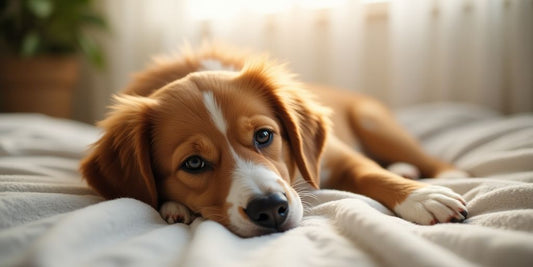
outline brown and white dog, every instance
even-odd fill
[[[160,210],[162,217],[170,223],[179,222],[189,223],[197,216],[217,221],[239,236],[247,237],[288,230],[299,225],[303,215],[303,205],[296,189],[307,190],[322,187],[350,191],[368,196],[378,201],[402,218],[420,224],[463,221],[467,215],[465,201],[450,189],[404,178],[381,167],[377,162],[387,165],[400,162],[409,164],[405,174],[411,176],[435,177],[466,174],[424,153],[416,141],[395,122],[390,113],[382,104],[368,97],[332,89],[301,84],[281,65],[265,57],[209,47],[196,52],[188,51],[180,58],[159,62],[136,76],[131,84],[118,96],[109,116],[99,124],[104,130],[104,134],[81,164],[81,170],[90,185],[106,198],[131,197],[142,201]],[[352,149],[358,144],[373,160]]]

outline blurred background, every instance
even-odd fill
[[[38,111],[91,123],[103,118],[111,95],[121,90],[128,82],[132,73],[143,69],[155,55],[176,53],[186,40],[194,47],[206,40],[213,40],[266,53],[289,62],[291,68],[304,81],[341,87],[371,95],[396,108],[429,102],[448,101],[473,103],[495,109],[507,114],[533,111],[533,0],[276,0],[260,1],[238,0],[93,0],[0,0],[1,15],[0,68],[0,107],[2,111]]]

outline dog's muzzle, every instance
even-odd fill
[[[289,205],[286,197],[282,192],[278,192],[267,195],[263,195],[253,198],[248,204],[245,211],[251,221],[257,225],[277,231],[277,232],[282,231],[281,226],[285,221],[289,213]]]

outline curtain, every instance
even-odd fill
[[[533,0],[396,0],[392,1],[374,0],[361,1],[347,0],[281,0],[259,1],[229,0],[224,1],[210,0],[102,0],[99,6],[108,18],[111,28],[110,32],[100,36],[107,55],[107,69],[99,72],[87,69],[79,98],[80,106],[78,116],[83,120],[92,122],[103,117],[111,94],[117,92],[126,85],[132,73],[145,67],[153,56],[178,52],[180,46],[186,42],[194,46],[206,40],[213,40],[261,52],[267,52],[274,57],[288,62],[290,67],[303,81],[331,85],[371,95],[396,108],[427,102],[444,101],[458,101],[482,105],[507,113],[533,111],[533,9]]]

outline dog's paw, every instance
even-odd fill
[[[181,223],[190,224],[196,217],[187,207],[177,202],[172,201],[164,202],[160,208],[159,212],[162,218],[170,224]]]
[[[395,213],[404,219],[420,224],[425,225],[448,222],[461,222],[465,220],[468,215],[465,202],[462,197],[448,188],[440,186],[427,186],[415,190],[402,202],[397,205],[394,209]]]

